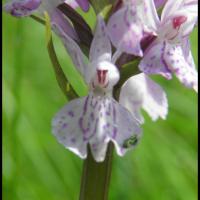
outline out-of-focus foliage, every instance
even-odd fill
[[[67,101],[57,85],[45,44],[45,28],[29,18],[18,20],[3,13],[3,200],[74,200],[78,199],[81,173],[83,161],[59,144],[51,133],[51,118]],[[130,151],[124,158],[114,156],[110,193],[110,200],[147,200],[197,200],[197,96],[194,91],[184,88],[175,77],[172,81],[167,81],[161,77],[153,76],[167,92],[169,103],[169,114],[166,121],[160,120],[154,124],[145,113],[146,121],[143,127],[143,138],[135,151]],[[59,58],[66,74],[75,87],[77,92],[82,96],[86,94],[87,88],[82,86],[82,81],[73,66],[60,41],[54,37]],[[193,54],[197,65],[197,30],[195,30],[191,38]],[[94,11],[85,16],[93,28],[94,25]]]

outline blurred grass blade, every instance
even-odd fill
[[[58,60],[53,43],[52,39],[51,28],[50,20],[49,16],[45,11],[44,16],[45,14],[46,28],[46,37],[47,47],[49,55],[50,58],[53,66],[57,81],[59,86],[62,91],[69,99],[73,99],[79,96],[77,94],[70,84],[65,75]]]

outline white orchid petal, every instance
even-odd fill
[[[174,43],[180,42],[180,40],[186,36],[188,36],[192,31],[197,22],[197,18],[198,14],[197,10],[198,6],[197,7],[198,2],[196,1],[191,1],[181,0],[176,2],[176,3],[172,0],[168,0],[165,5],[161,16],[161,25],[159,29],[159,35],[160,35],[166,39],[167,39]]]
[[[156,40],[148,47],[149,48],[145,51],[144,56],[139,64],[139,69],[145,73],[148,74],[160,74],[166,78],[169,79],[171,79],[171,72],[168,68],[163,58],[163,56],[165,49],[166,44],[165,43],[158,40]]]
[[[154,0],[149,0],[147,1],[142,1],[142,2],[139,7],[138,5],[139,11],[138,9],[138,14],[140,17],[141,21],[144,25],[146,29],[147,32],[153,32],[155,34],[157,32],[157,28],[158,28],[160,22],[156,9],[154,2]]]
[[[53,133],[57,139],[59,143],[60,143],[73,152],[82,158],[86,158],[87,154],[87,142],[83,140],[83,136],[81,132],[80,133],[79,121],[80,115],[83,111],[84,104],[86,100],[86,96],[85,98],[76,99],[70,102],[63,108],[58,112],[52,121],[52,127]]]
[[[90,144],[91,149],[94,159],[98,162],[102,162],[105,158],[108,141],[112,141],[115,145],[117,150],[118,155],[123,155],[130,148],[124,145],[126,140],[134,136],[135,142],[132,146],[135,146],[140,136],[141,131],[138,123],[132,116],[129,111],[124,108],[112,98],[96,96],[91,92],[90,95],[86,97],[74,100],[70,102],[63,108],[58,113],[54,118],[52,122],[53,133],[61,144],[78,155],[82,158],[85,158],[87,155],[87,144]]]
[[[175,73],[175,74],[180,81],[182,83],[187,87],[192,88],[196,91],[197,91],[198,85],[198,75],[196,70],[194,67],[194,62],[192,58],[191,52],[188,53],[190,54],[186,57],[184,56],[184,52],[180,45],[175,45],[167,44],[164,56],[165,61],[167,64],[170,70]]]
[[[110,41],[108,37],[105,23],[103,19],[99,14],[97,18],[97,23],[95,31],[93,40],[91,45],[90,50],[89,58],[90,62],[98,62],[98,60],[104,60],[111,61],[111,57],[112,53],[111,49],[111,45]]]
[[[183,6],[183,1],[185,0],[180,0],[175,2],[174,0],[167,0],[167,1],[162,11],[161,18],[162,23],[164,21],[165,21],[171,16],[175,13],[176,13],[176,12],[181,6],[182,4]]]
[[[118,11],[111,16],[108,22],[107,26],[110,39],[115,47],[120,50],[120,51],[125,52],[139,56],[142,56],[143,54],[140,46],[140,42],[143,36],[143,28],[140,20],[138,20],[136,16],[136,12],[134,8],[124,7]]]
[[[141,131],[139,122],[137,121],[125,107],[118,103],[113,100],[113,127],[110,137],[115,146],[117,153],[119,156],[123,156],[127,151],[133,148],[137,145],[139,140],[141,136]]]
[[[156,83],[149,78],[145,74],[141,73],[143,74],[136,75],[128,79],[122,87],[120,95],[120,103],[126,107],[132,114],[134,117],[142,123],[144,122],[143,118],[140,112],[141,108],[143,108],[150,116],[154,121],[158,119],[159,117],[163,119],[165,119],[168,112],[168,104],[166,95],[163,89]]]

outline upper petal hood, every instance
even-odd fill
[[[103,19],[99,14],[97,17],[97,22],[96,27],[94,33],[94,37],[92,41],[91,47],[90,48],[89,59],[91,63],[93,62],[97,62],[101,60],[106,60],[111,62],[112,52],[111,48],[111,44],[107,33],[107,29],[105,23]]]

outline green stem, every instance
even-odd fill
[[[89,147],[88,148],[88,154],[87,158],[84,162],[83,167],[80,196],[79,200],[107,200],[108,198],[109,185],[110,181],[112,164],[113,150],[113,144],[109,143],[106,155],[104,162],[98,163],[94,160]]]

